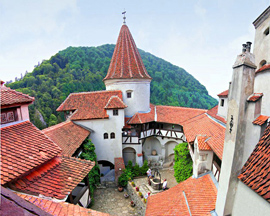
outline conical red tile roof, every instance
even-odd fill
[[[147,72],[137,48],[132,36],[127,26],[127,25],[124,24],[121,28],[119,36],[117,41],[108,71],[107,75],[104,79],[104,80],[113,79],[133,79],[131,78],[140,79],[151,79],[151,78]]]

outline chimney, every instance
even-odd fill
[[[251,48],[251,44],[253,43],[249,42],[246,42],[246,51],[249,52],[250,52]]]
[[[242,53],[245,53],[246,51],[246,44],[242,44]]]

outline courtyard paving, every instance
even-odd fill
[[[124,193],[126,192],[118,192],[117,188],[105,188],[103,189],[96,189],[94,196],[95,202],[94,200],[94,205],[90,208],[92,209],[103,212],[108,213],[112,215],[119,216],[128,216],[141,215],[137,206],[136,205],[133,209],[130,205],[131,198],[124,198]],[[162,181],[166,178],[168,183],[167,184],[169,188],[170,188],[177,185],[177,183],[174,177],[174,171],[172,167],[171,168],[161,169],[159,171],[161,175]],[[140,177],[134,179],[135,184],[140,187],[140,190],[143,194],[144,195],[150,191],[148,185],[147,187],[148,183],[147,177]],[[157,191],[153,192],[153,191],[150,192],[156,193]]]

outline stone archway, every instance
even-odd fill
[[[175,141],[167,141],[169,142],[165,143],[165,162],[170,162],[174,161],[174,149],[176,145],[177,145],[179,144]]]
[[[136,161],[136,151],[135,149],[131,147],[126,147],[128,148],[124,148],[123,151],[123,157],[125,165],[127,165],[129,160],[132,161],[133,165],[135,165]]]

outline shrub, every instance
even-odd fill
[[[174,174],[174,175],[178,183],[185,180],[191,176],[193,167],[192,168],[193,163],[188,149],[188,144],[186,143],[181,143],[177,145],[174,150],[175,154]]]
[[[119,176],[118,181],[118,185],[123,186],[121,187],[125,187],[126,186],[128,182],[128,178],[126,174],[124,172]]]
[[[140,168],[141,172],[140,170],[141,174],[142,175],[146,175],[147,170],[149,169],[148,162],[149,161],[145,160],[142,167]]]
[[[133,166],[133,170],[134,176],[140,176],[141,174],[141,170],[138,164],[136,163],[134,167]]]

